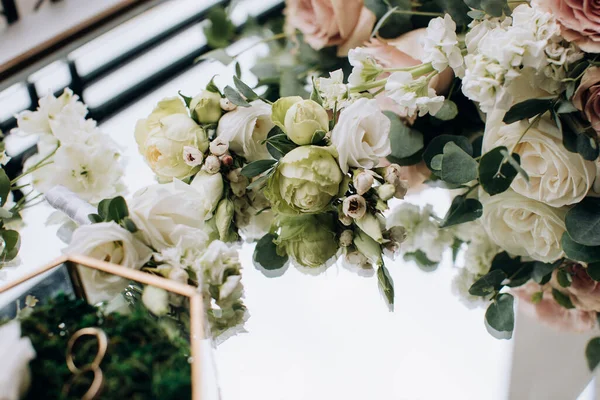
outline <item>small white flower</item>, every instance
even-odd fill
[[[357,174],[356,174],[353,180],[354,187],[359,195],[363,195],[372,187],[374,182],[374,178],[372,174],[366,171],[363,171]]]
[[[215,155],[216,156],[221,156],[227,153],[229,149],[229,142],[221,137],[216,137],[210,144],[209,149],[211,154]]]
[[[456,25],[450,15],[446,14],[443,18],[439,17],[431,20],[426,31],[426,35],[422,41],[425,57],[421,60],[425,63],[431,62],[434,69],[439,72],[443,72],[449,66],[453,69],[458,77],[462,77],[464,69],[463,64],[463,59],[460,48],[458,46],[458,39],[456,33]]]
[[[343,211],[346,216],[356,219],[359,219],[364,216],[367,210],[366,205],[366,201],[362,196],[358,195],[352,195],[343,200]]]
[[[2,165],[6,165],[11,159],[12,158],[8,156],[5,151],[1,151],[3,152],[0,152],[0,164]]]
[[[11,400],[16,400],[24,397],[31,383],[31,375],[28,363],[36,357],[36,353],[29,338],[21,336],[21,326],[19,320],[14,320],[0,326],[0,356],[2,360],[0,364],[0,391],[2,399]]]
[[[417,111],[419,116],[423,116],[428,113],[434,115],[442,108],[444,100],[444,96],[437,96],[435,90],[429,87],[427,77],[423,76],[413,80],[412,74],[404,71],[394,73],[389,77],[385,87],[388,96],[402,108],[405,115],[409,117],[414,116]]]
[[[192,167],[202,165],[203,159],[203,153],[198,149],[194,147],[190,146],[184,146],[183,151],[183,157],[186,164]]]
[[[219,172],[221,167],[221,162],[217,156],[213,155],[209,155],[208,157],[207,155],[203,168],[202,166],[202,170],[207,172],[211,174],[215,174]]]
[[[353,241],[353,235],[354,237],[352,230],[345,230],[341,233],[339,241],[340,242],[340,246],[345,247],[347,247],[351,245]]]
[[[333,109],[337,103],[339,108],[344,101],[348,96],[348,87],[343,83],[344,75],[342,70],[339,69],[330,73],[330,78],[319,78],[317,81],[317,89],[320,91],[324,101],[324,107],[327,109]]]
[[[348,61],[354,67],[348,79],[349,85],[351,88],[375,80],[383,71],[383,67],[379,65],[376,61],[364,48],[359,47],[350,50],[348,54]]]

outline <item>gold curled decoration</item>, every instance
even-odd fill
[[[63,387],[63,395],[66,396],[69,392],[74,382],[81,376],[87,372],[93,372],[94,378],[87,392],[82,396],[82,400],[94,400],[99,396],[104,382],[103,375],[100,365],[106,353],[108,345],[108,339],[105,332],[101,329],[93,327],[87,327],[79,330],[72,335],[68,342],[66,356],[66,363],[73,376]],[[77,366],[74,361],[73,348],[77,340],[84,336],[93,336],[97,338],[98,344],[98,350],[94,360],[90,363],[81,367]]]

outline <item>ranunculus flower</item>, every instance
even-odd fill
[[[481,221],[489,237],[499,246],[512,255],[525,256],[544,262],[552,262],[564,256],[561,246],[561,238],[566,229],[564,220],[567,211],[567,207],[559,208],[554,208],[538,201],[527,198],[509,189],[505,192],[492,196],[485,194],[481,191],[480,200],[483,206],[483,213]]]
[[[139,230],[146,243],[157,251],[176,246],[183,235],[203,235],[201,229],[205,221],[211,217],[214,206],[214,200],[210,198],[212,187],[208,187],[207,182],[203,181],[204,187],[197,188],[198,182],[194,187],[178,180],[166,184],[156,184],[137,191],[128,203],[131,218]],[[217,182],[216,193],[222,193],[222,175],[218,174],[213,178],[208,176]],[[199,174],[196,178],[202,181],[204,175]],[[217,185],[219,179],[221,182],[221,186]]]
[[[338,244],[335,237],[335,230],[334,219],[331,214],[314,214],[316,215],[287,216],[280,219],[279,223],[280,229],[278,238],[275,242],[278,251],[291,257],[294,261],[302,266],[312,268],[317,268],[323,265],[331,258],[335,255],[338,249]]]
[[[374,13],[364,6],[363,0],[287,0],[285,12],[287,29],[299,29],[304,34],[304,40],[313,48],[317,50],[330,46],[338,46],[337,52],[338,56],[346,56],[349,50],[360,45],[369,38],[376,21]]]
[[[173,97],[160,101],[148,118],[139,120],[135,129],[135,137],[139,151],[144,157],[150,167],[161,181],[169,182],[174,178],[182,179],[190,176],[197,172],[199,168],[188,165],[183,157],[183,151],[186,146],[195,147],[204,153],[208,148],[208,138],[206,133],[193,119],[189,117],[187,109],[180,99]]]
[[[2,360],[0,364],[0,395],[3,400],[17,400],[24,397],[31,383],[31,375],[29,366],[29,362],[37,356],[29,338],[25,337],[21,337],[21,326],[19,320],[14,320],[0,326],[0,356]]]
[[[349,167],[358,167],[370,169],[378,164],[380,158],[387,157],[391,152],[391,148],[389,136],[391,125],[390,120],[382,113],[375,100],[361,98],[342,111],[338,121],[331,134],[331,140],[339,155],[338,159],[340,167],[344,173],[348,172]]]
[[[261,143],[267,138],[269,131],[273,128],[274,124],[271,120],[271,106],[259,100],[257,100],[251,103],[251,107],[239,107],[233,111],[225,114],[219,121],[217,132],[217,136],[229,142],[229,148],[237,154],[244,157],[250,162],[258,160],[271,158],[265,144]]]
[[[574,95],[572,101],[576,108],[583,112],[585,116],[592,126],[595,131],[600,134],[600,68],[595,66],[587,69],[582,78],[581,82]]]
[[[596,172],[594,163],[583,159],[579,154],[570,152],[563,147],[561,134],[556,125],[547,118],[542,118],[538,125],[530,128],[514,150],[521,157],[521,166],[529,175],[529,184],[520,174],[515,178],[511,186],[515,192],[544,203],[556,207],[578,203],[586,196],[594,181]],[[484,151],[488,151],[498,146],[506,146],[510,152],[530,123],[525,120],[508,125],[502,122],[504,112],[496,112],[488,116],[484,137],[483,147]]]
[[[342,173],[336,161],[327,148],[314,146],[300,146],[286,154],[280,161],[275,173],[270,177],[265,194],[271,203],[273,209],[279,212],[288,214],[311,213],[317,213],[323,211],[330,203],[333,197],[338,193],[340,184],[342,180]]]
[[[597,0],[534,0],[533,5],[547,11],[552,13],[561,26],[561,34],[566,40],[576,43],[583,50],[590,53],[600,53],[600,9]]]
[[[88,256],[93,258],[122,266],[126,268],[139,269],[149,260],[152,254],[152,250],[126,230],[114,222],[105,222],[81,226],[74,231],[71,242],[64,252],[67,254]],[[129,283],[125,279],[90,268],[80,267],[79,271],[84,284],[87,297],[90,303],[94,304],[100,301],[110,300],[120,292]]]

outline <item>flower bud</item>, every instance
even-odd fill
[[[339,241],[340,242],[340,246],[345,247],[347,247],[351,245],[353,241],[353,232],[350,230],[345,230],[341,233]]]
[[[377,189],[377,193],[380,199],[384,201],[387,201],[391,199],[394,195],[396,191],[396,187],[392,184],[386,183],[387,184],[380,185]]]
[[[395,185],[401,178],[401,169],[399,165],[397,164],[390,164],[389,166],[385,167],[383,174],[384,179],[387,183]]]
[[[209,149],[211,154],[212,154],[216,156],[221,156],[228,152],[229,146],[229,142],[220,137],[216,137],[210,144]]]
[[[345,215],[355,219],[361,218],[365,215],[366,211],[366,201],[362,196],[358,195],[352,195],[343,200],[343,211]]]
[[[233,164],[233,157],[229,154],[225,154],[221,156],[220,155],[219,159],[223,165],[228,166],[232,166]]]
[[[369,213],[365,213],[363,217],[355,220],[356,225],[365,233],[378,243],[383,243],[383,236],[380,222],[375,215]]]
[[[292,105],[286,113],[284,123],[285,127],[285,131],[290,140],[299,145],[306,145],[311,144],[313,137],[317,131],[329,132],[329,117],[324,108],[313,100],[302,100]]]
[[[170,270],[168,275],[168,279],[178,282],[182,283],[187,284],[188,282],[189,277],[187,272],[182,268],[175,267]]]
[[[362,231],[358,231],[358,232],[354,239],[354,243],[357,248],[368,260],[377,265],[380,265],[382,261],[382,252],[380,244],[378,243],[369,236]]]
[[[344,225],[346,226],[350,226],[352,224],[353,220],[352,218],[344,214],[340,214],[339,217],[340,222]]]
[[[220,106],[222,110],[227,111],[232,111],[236,109],[237,109],[237,105],[231,102],[229,99],[225,98],[221,98],[220,101]]]
[[[192,111],[192,115],[196,117],[197,121],[201,124],[213,124],[218,122],[222,114],[222,112],[220,104],[221,96],[217,93],[204,90],[201,93],[194,97],[190,103],[190,110]]]
[[[223,241],[227,241],[229,237],[229,232],[230,226],[232,222],[234,214],[234,206],[232,201],[227,199],[222,199],[219,203],[215,212],[215,222],[219,235],[219,239]]]
[[[183,151],[183,158],[186,164],[192,167],[198,166],[202,164],[203,160],[203,153],[198,149],[194,147],[190,146],[184,146]]]
[[[353,251],[346,254],[346,261],[350,264],[358,266],[363,267],[363,268],[369,266],[370,264],[366,256],[361,253],[362,252],[357,251]]]
[[[408,190],[408,182],[404,180],[400,180],[396,182],[395,186],[395,190],[394,197],[398,198],[399,199],[404,199],[405,196]]]
[[[365,194],[372,186],[374,182],[373,175],[367,172],[363,171],[354,176],[353,183],[356,190],[359,195]]]
[[[239,182],[241,178],[245,178],[241,173],[241,168],[236,168],[238,169],[231,170],[228,172],[226,176],[229,181],[233,183],[235,183]]]
[[[205,162],[203,167],[204,168],[202,169],[211,174],[215,174],[220,171],[221,166],[221,162],[218,157],[217,157],[213,155],[210,155],[206,157]]]
[[[234,182],[230,181],[230,186],[234,195],[237,197],[243,197],[246,193],[247,188],[248,184],[248,179],[244,176],[240,176],[240,177],[237,182]]]
[[[406,229],[402,226],[395,226],[391,228],[390,228],[387,233],[388,236],[390,241],[400,244],[404,242],[406,240],[407,234]]]

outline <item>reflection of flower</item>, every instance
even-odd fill
[[[0,357],[3,361],[0,364],[0,391],[2,399],[9,400],[17,400],[25,395],[31,383],[31,376],[29,368],[29,362],[36,357],[36,353],[29,338],[25,337],[21,337],[21,327],[19,321],[15,320],[0,326]]]
[[[581,82],[574,95],[572,100],[575,107],[582,111],[594,130],[600,135],[600,68],[594,66],[587,69],[582,78]]]

